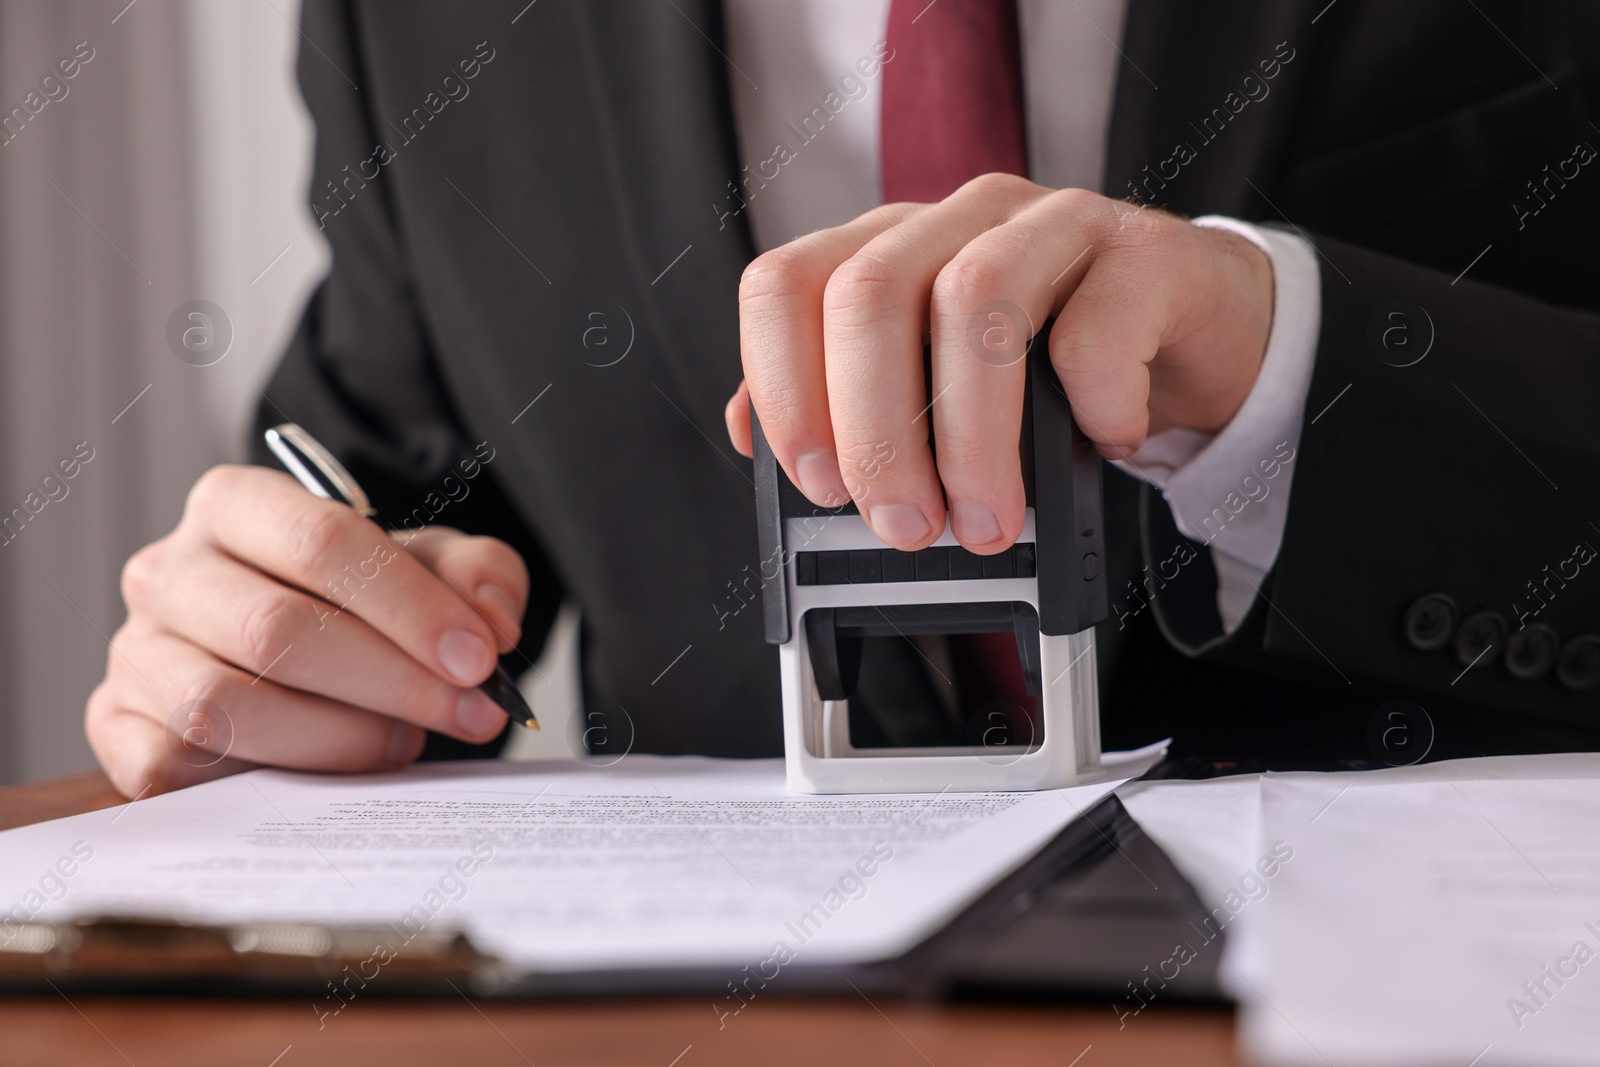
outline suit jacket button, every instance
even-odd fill
[[[1575,638],[1567,643],[1562,651],[1557,668],[1557,675],[1563,685],[1575,691],[1586,691],[1600,687],[1600,638],[1592,634],[1586,634]]]
[[[1410,606],[1404,618],[1405,638],[1411,646],[1421,651],[1431,651],[1441,648],[1448,643],[1454,632],[1457,615],[1455,603],[1451,598],[1442,594],[1434,593],[1423,596]]]
[[[1535,623],[1511,635],[1507,642],[1505,667],[1514,677],[1526,681],[1536,680],[1546,675],[1555,664],[1560,644],[1558,634],[1546,624]]]
[[[1507,623],[1503,616],[1494,611],[1481,611],[1464,620],[1455,640],[1455,648],[1458,659],[1463,665],[1490,664],[1499,656],[1506,646]]]

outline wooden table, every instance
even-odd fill
[[[1109,1007],[1049,1007],[1014,1005],[929,1005],[879,1000],[755,1000],[720,1027],[709,1002],[701,999],[520,1003],[461,1000],[355,1002],[320,1029],[309,1000],[73,996],[7,998],[0,1002],[0,1063],[133,1067],[240,1064],[256,1067],[306,1067],[317,1064],[506,1064],[689,1067],[729,1064],[789,1065],[854,1064],[954,1067],[964,1064],[1072,1067],[1238,1064],[1231,1012],[1150,1008],[1120,1030]],[[94,773],[0,791],[0,829],[123,803],[102,775]]]

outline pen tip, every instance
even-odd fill
[[[512,679],[503,667],[497,666],[494,673],[480,686],[481,690],[514,720],[531,730],[538,730],[539,726],[536,717]]]

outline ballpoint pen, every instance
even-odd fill
[[[376,513],[367,496],[349,473],[329,451],[297,424],[285,423],[265,430],[265,443],[289,473],[316,496],[346,504],[366,518],[376,517]],[[494,672],[479,687],[495,704],[528,729],[539,730],[537,719],[504,667],[497,663]]]

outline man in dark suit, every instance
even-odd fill
[[[335,258],[263,403],[259,422],[299,421],[342,457],[406,545],[369,580],[349,573],[388,541],[380,529],[262,469],[221,467],[199,482],[178,530],[130,560],[123,585],[131,613],[86,713],[91,743],[118,787],[131,795],[257,764],[348,770],[398,766],[420,755],[492,752],[506,719],[473,690],[500,653],[525,668],[565,598],[580,605],[585,711],[608,726],[595,743],[644,751],[767,756],[781,751],[776,659],[747,600],[757,547],[746,451],[749,395],[788,474],[820,504],[855,495],[886,542],[914,549],[944,528],[980,554],[1009,546],[1022,520],[1015,446],[1019,381],[961,339],[997,300],[1008,325],[1059,315],[1050,353],[1083,428],[1112,459],[1105,489],[1113,616],[1101,629],[1102,726],[1109,746],[1175,733],[1186,750],[1215,757],[1373,758],[1366,730],[1395,699],[1426,708],[1438,755],[1591,745],[1600,724],[1600,574],[1595,570],[1600,324],[1591,238],[1600,233],[1599,16],[1592,5],[1278,0],[1206,7],[1154,0],[1056,8],[981,2],[901,5],[857,41],[779,40],[781,16],[750,2],[541,3],[518,10],[308,0],[300,77],[318,128],[313,204]],[[234,728],[228,757],[203,769],[177,756],[167,733],[174,710],[198,698],[223,706]],[[774,50],[862,59],[821,75],[807,98]],[[763,83],[790,86],[787,132],[762,145]],[[1191,509],[1178,485],[1208,454],[1233,456]],[[882,79],[882,130],[857,127],[871,79]],[[934,343],[934,394],[911,369],[927,329]],[[1285,451],[1233,447],[1286,426]],[[802,167],[833,174],[827,197]]]

